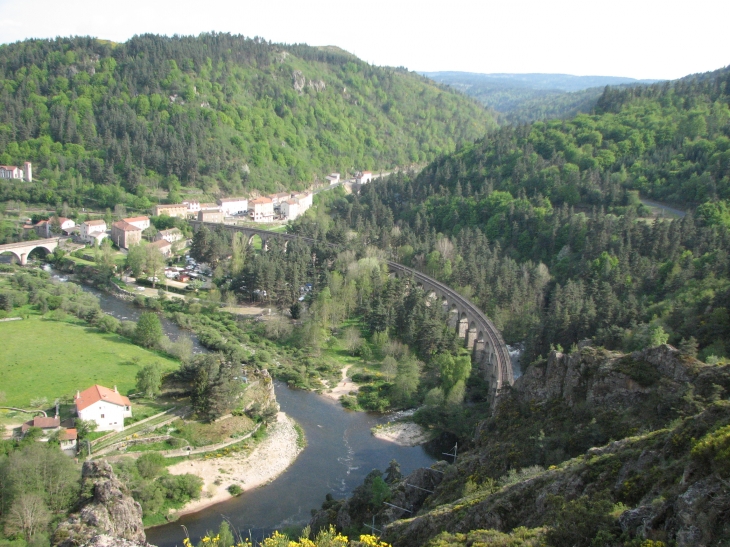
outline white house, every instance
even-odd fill
[[[313,195],[310,193],[304,193],[298,194],[295,197],[299,205],[299,214],[302,214],[312,206],[313,200]]]
[[[80,224],[80,239],[88,243],[93,243],[106,237],[107,226],[104,220],[98,219],[100,220],[89,220]]]
[[[183,235],[181,231],[177,228],[172,228],[170,229],[158,231],[155,237],[155,241],[164,240],[170,243],[173,243],[182,239]]]
[[[297,200],[293,199],[289,199],[281,203],[281,214],[289,220],[295,220],[300,214],[300,206]]]
[[[111,430],[122,431],[124,427],[124,418],[132,416],[131,404],[128,398],[118,393],[116,386],[113,390],[99,385],[94,385],[82,392],[78,392],[74,400],[78,417],[83,420],[93,420],[97,425],[97,431],[106,431]]]
[[[0,165],[0,178],[7,179],[15,179],[24,180],[27,182],[32,182],[32,166],[30,162],[25,162],[22,169],[15,166],[10,166]]]
[[[42,220],[34,226],[35,230],[39,237],[44,238],[49,238],[53,236],[52,230],[52,226],[56,217],[54,217],[49,220]],[[58,217],[59,229],[67,232],[75,226],[75,222],[73,220],[63,217]]]
[[[196,213],[200,211],[201,210],[201,206],[199,201],[195,201],[191,200],[189,201],[183,201],[183,204],[185,204],[189,213]]]
[[[372,172],[368,171],[364,171],[359,173],[358,173],[355,178],[355,182],[359,184],[365,184],[372,181]]]
[[[273,207],[273,202],[271,198],[265,197],[260,197],[249,202],[249,217],[255,222],[272,222],[274,214]]]
[[[244,214],[248,209],[248,199],[241,197],[232,197],[230,198],[222,198],[217,200],[217,204],[219,205],[221,211],[228,215]]]
[[[326,177],[326,180],[328,180],[330,184],[330,185],[334,185],[340,182],[340,173],[332,173]]]
[[[78,434],[76,428],[70,428],[66,429],[60,429],[58,437],[59,441],[61,450],[75,450],[77,447],[77,442]]]
[[[150,221],[149,217],[145,216],[139,216],[135,217],[125,218],[122,220],[138,228],[143,231],[150,227]]]

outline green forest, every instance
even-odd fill
[[[475,301],[501,329],[508,343],[525,342],[525,362],[537,360],[552,348],[569,349],[585,338],[593,338],[606,348],[632,350],[668,341],[711,363],[729,356],[726,341],[730,333],[730,289],[728,266],[730,216],[728,212],[730,134],[728,71],[632,90],[607,90],[599,102],[601,114],[576,116],[572,121],[539,122],[518,128],[504,127],[494,134],[435,161],[417,175],[400,174],[362,189],[361,195],[333,202],[334,225],[325,232],[304,218],[296,228],[305,234],[334,239],[351,229],[366,243],[378,245],[391,257],[450,284]],[[697,208],[682,219],[653,221],[640,216],[646,213],[637,193]]]
[[[381,170],[426,163],[497,126],[492,116],[474,100],[437,85],[423,77],[402,69],[374,67],[339,49],[275,44],[260,39],[224,34],[204,34],[197,37],[137,36],[122,44],[88,37],[33,40],[0,46],[0,165],[19,165],[30,160],[34,167],[34,183],[0,182],[0,199],[57,205],[107,207],[122,204],[141,210],[162,199],[177,202],[189,186],[216,195],[306,187],[333,171],[351,175],[359,169]]]
[[[559,74],[480,74],[460,72],[431,72],[423,74],[438,82],[459,90],[468,96],[473,97],[490,109],[494,111],[500,124],[516,125],[542,120],[571,118],[580,113],[589,113],[593,111],[606,86],[622,87],[653,83],[653,80],[634,80],[630,78],[591,76],[575,76]]]

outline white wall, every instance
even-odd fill
[[[106,401],[99,401],[78,412],[79,418],[85,420],[93,420],[98,424],[97,431],[106,431],[113,430],[120,431],[124,429],[124,416],[131,417],[131,406],[129,411],[125,411],[125,407],[113,404]]]

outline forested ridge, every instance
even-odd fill
[[[23,161],[33,161],[36,183],[0,183],[0,198],[57,204],[112,206],[120,202],[141,209],[154,202],[157,189],[169,190],[169,200],[176,201],[188,185],[214,195],[307,186],[332,171],[351,174],[357,169],[385,169],[427,162],[496,126],[491,115],[475,101],[435,85],[427,79],[402,69],[374,67],[339,49],[279,44],[227,34],[204,34],[197,37],[137,36],[122,44],[86,37],[33,40],[0,46],[0,164],[22,165]]]
[[[399,175],[364,188],[360,195],[334,202],[331,208],[337,220],[332,232],[354,229],[365,242],[387,249],[396,260],[415,266],[444,281],[471,297],[503,331],[508,343],[526,342],[526,362],[545,356],[551,347],[569,348],[589,336],[608,348],[632,350],[668,341],[710,362],[727,357],[726,341],[730,332],[729,232],[727,207],[730,150],[727,71],[682,80],[673,84],[619,91],[608,89],[600,101],[602,113],[502,130],[432,163],[416,176]],[[636,218],[644,212],[636,193],[699,207],[682,219],[657,221]],[[317,229],[301,221],[301,229],[317,236]]]
[[[432,72],[423,74],[436,81],[457,89],[478,100],[487,107],[494,110],[500,123],[513,125],[557,118],[570,118],[580,113],[589,113],[593,111],[606,86],[634,86],[656,82],[652,80],[634,80],[630,78],[595,76],[576,76],[557,74],[480,74],[460,72]]]

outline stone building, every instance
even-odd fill
[[[142,230],[137,226],[131,224],[125,220],[121,220],[113,223],[111,229],[111,237],[113,242],[120,248],[128,249],[133,245],[141,243],[142,237]]]

